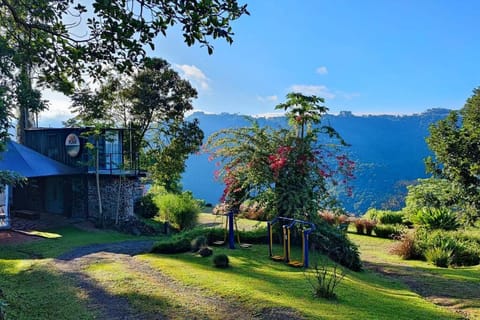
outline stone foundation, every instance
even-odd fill
[[[143,189],[138,177],[127,177],[107,175],[100,175],[100,189],[104,221],[122,221],[129,220],[134,214],[134,204],[136,200],[142,196]],[[99,219],[99,212],[97,191],[95,175],[90,175],[88,178],[88,208],[89,218]]]

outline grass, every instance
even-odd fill
[[[48,239],[17,245],[10,245],[2,246],[0,253],[0,287],[3,298],[8,303],[7,310],[8,319],[94,319],[96,314],[87,308],[85,297],[82,292],[77,289],[69,278],[50,267],[51,259],[75,247],[98,243],[108,243],[140,238],[111,231],[89,232],[72,227],[65,227],[48,232],[62,236],[55,239]],[[58,306],[61,300],[61,307]]]
[[[191,254],[167,255],[144,255],[140,258],[178,281],[187,285],[197,287],[220,296],[229,298],[233,301],[239,301],[250,309],[257,310],[267,307],[279,307],[294,308],[307,318],[314,319],[377,319],[386,318],[394,314],[396,319],[455,319],[455,315],[421,299],[418,295],[409,291],[407,287],[398,282],[368,271],[363,273],[349,273],[342,283],[338,286],[338,300],[334,302],[314,298],[310,287],[302,270],[293,268],[271,261],[267,256],[267,246],[258,245],[246,250],[238,250],[216,249],[214,253],[224,253],[229,256],[232,267],[225,270],[220,270],[212,268],[210,259],[203,259]],[[190,276],[195,273],[195,277]]]
[[[362,258],[371,268],[380,270],[385,274],[390,275],[395,279],[400,279],[409,284],[414,291],[418,292],[428,300],[445,307],[455,309],[473,319],[480,319],[480,266],[449,268],[438,268],[424,261],[412,260],[403,260],[399,257],[387,253],[393,244],[393,240],[382,239],[374,237],[363,236],[354,234],[349,234],[353,241],[359,245]],[[475,233],[479,231],[470,231]]]
[[[397,319],[456,319],[462,317],[447,309],[436,306],[433,302],[444,305],[448,302],[475,317],[479,318],[480,300],[480,267],[441,269],[420,261],[404,261],[388,253],[392,240],[348,234],[359,245],[363,258],[371,267],[383,270],[382,274],[369,270],[359,273],[348,272],[346,277],[337,289],[338,300],[332,301],[314,298],[309,284],[303,271],[269,259],[267,245],[255,245],[251,248],[231,250],[223,248],[214,248],[214,254],[224,253],[229,256],[231,268],[219,269],[213,267],[211,258],[202,258],[191,253],[168,255],[146,254],[134,257],[138,264],[133,266],[114,260],[93,261],[83,271],[107,292],[128,299],[133,307],[148,313],[167,313],[171,319],[197,318],[226,319],[235,317],[215,305],[215,297],[222,297],[231,304],[254,314],[259,313],[266,308],[292,308],[307,319],[381,319],[393,317]],[[12,319],[93,319],[98,316],[87,307],[85,294],[75,286],[68,277],[52,269],[50,264],[53,258],[75,247],[96,243],[106,243],[139,238],[108,231],[88,232],[71,227],[48,231],[62,236],[57,239],[47,239],[16,246],[4,246],[0,252],[0,288],[3,293],[3,299],[8,302],[7,315]],[[398,279],[414,280],[426,291],[421,293],[429,298],[428,302]],[[439,302],[432,294],[448,291],[454,295]],[[255,221],[238,221],[242,226],[254,228]],[[201,215],[201,223],[212,223],[210,215]],[[325,261],[323,256],[311,257],[311,263],[318,259]],[[292,256],[298,257],[302,254],[296,248]],[[163,274],[175,281],[166,281]]]

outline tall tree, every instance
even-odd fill
[[[212,39],[222,38],[230,43],[234,40],[231,22],[248,13],[246,5],[240,5],[237,0],[205,0],[195,1],[173,0],[91,0],[0,0],[0,82],[2,97],[8,96],[11,101],[18,93],[16,89],[25,84],[34,90],[37,85],[43,85],[68,94],[73,90],[72,82],[81,82],[87,76],[97,80],[102,78],[112,66],[121,73],[130,73],[136,66],[141,65],[146,55],[146,47],[155,50],[154,40],[161,35],[165,36],[169,28],[175,25],[181,26],[184,40],[188,46],[198,43],[206,47],[209,54],[213,52]],[[29,82],[25,82],[21,75],[24,70],[28,70]],[[37,104],[33,109],[42,109],[46,105]],[[23,108],[24,115],[32,110]],[[30,94],[38,95],[35,91]]]
[[[146,158],[143,163],[150,172],[156,183],[164,185],[169,191],[178,191],[180,176],[184,171],[186,158],[191,153],[197,151],[202,142],[203,134],[196,120],[191,122],[185,121],[185,112],[193,110],[192,99],[198,95],[189,82],[181,78],[178,74],[165,60],[157,58],[147,58],[144,62],[144,66],[130,78],[119,79],[113,76],[95,92],[85,88],[73,94],[73,111],[78,115],[69,124],[81,124],[85,125],[102,123],[108,126],[116,126],[130,129],[131,134],[126,136],[126,150],[131,149],[133,156],[141,152]]]
[[[182,27],[184,41],[190,46],[196,43],[206,47],[209,53],[214,52],[210,39],[222,38],[231,44],[233,34],[230,22],[248,13],[246,5],[241,5],[235,0],[207,0],[195,1],[173,0],[111,0],[107,1],[97,0],[88,1],[84,0],[0,0],[0,37],[5,39],[9,47],[25,51],[29,50],[32,55],[32,62],[38,67],[40,80],[61,84],[68,77],[80,79],[85,69],[94,78],[100,77],[105,66],[114,65],[121,71],[128,70],[145,58],[145,45],[154,50],[154,39],[161,34],[166,35],[168,29],[177,24]]]
[[[278,105],[276,109],[284,109],[290,121],[290,128],[275,129],[259,126],[255,121],[251,127],[227,129],[216,132],[209,137],[207,147],[212,154],[212,158],[218,158],[221,167],[217,174],[226,183],[222,199],[232,208],[238,207],[244,200],[251,199],[257,201],[265,208],[268,215],[279,215],[306,220],[314,219],[319,209],[331,208],[337,205],[335,197],[331,192],[330,186],[339,184],[344,185],[351,192],[346,184],[353,175],[354,164],[343,152],[343,147],[347,145],[331,126],[320,126],[321,120],[328,108],[322,105],[324,99],[314,96],[306,96],[299,93],[288,93],[286,102]],[[322,138],[326,134],[328,138]]]
[[[461,209],[462,217],[465,223],[472,223],[480,217],[480,165],[479,161],[480,157],[480,88],[473,89],[473,95],[466,102],[463,108],[459,111],[452,111],[446,119],[439,121],[430,127],[430,135],[426,140],[429,147],[434,153],[435,157],[430,157],[426,159],[427,170],[436,176],[445,179],[451,183],[453,188],[458,191],[457,204]]]

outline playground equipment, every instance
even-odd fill
[[[293,267],[303,267],[308,268],[309,264],[308,239],[309,234],[315,230],[315,225],[311,222],[295,219],[284,217],[277,217],[267,223],[268,234],[269,254],[270,258],[276,261],[282,261]],[[292,260],[291,257],[291,230],[296,224],[300,224],[304,227],[301,229],[302,239],[302,261]],[[273,255],[273,225],[279,222],[282,222],[282,233],[283,255]]]
[[[252,246],[251,244],[241,243],[239,234],[238,229],[237,220],[236,222],[235,216],[238,212],[238,210],[231,210],[226,214],[222,215],[226,217],[224,231],[225,229],[224,236],[224,240],[214,241],[213,244],[219,246],[224,245],[227,241],[227,233],[228,235],[228,245],[229,249],[235,249],[235,231],[237,235],[237,239],[238,243],[241,248],[248,248]]]

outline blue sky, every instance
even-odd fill
[[[451,1],[443,0],[396,1],[390,0],[363,1],[349,0],[326,1],[322,0],[246,0],[251,15],[243,17],[233,23],[235,41],[231,46],[222,40],[214,40],[215,52],[210,57],[205,48],[186,46],[178,29],[169,30],[166,38],[159,38],[153,55],[165,58],[198,89],[199,97],[194,103],[196,109],[214,113],[225,112],[255,115],[273,112],[274,106],[283,101],[289,91],[299,91],[324,97],[332,114],[346,109],[356,114],[407,114],[418,113],[434,107],[457,109],[462,107],[474,88],[480,85],[480,42],[478,38],[478,18],[480,14],[480,0]],[[54,110],[64,109],[65,99],[58,98],[58,103]]]

